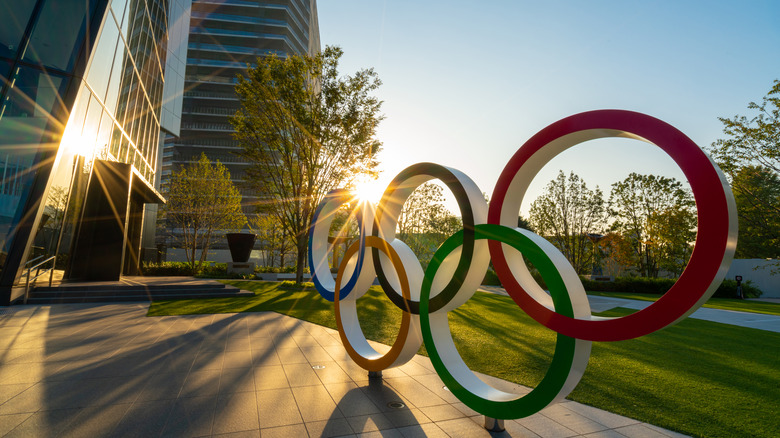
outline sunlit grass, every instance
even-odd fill
[[[607,343],[594,343],[590,362],[581,382],[569,398],[603,409],[690,435],[736,437],[775,436],[780,427],[780,366],[780,334],[688,318],[676,325],[635,340]],[[556,335],[532,320],[508,297],[478,292],[472,299],[449,315],[451,330],[460,354],[473,370],[530,386],[536,385],[547,371]],[[332,328],[336,328],[332,303],[325,301],[311,288],[285,288],[269,282],[225,281],[231,285],[256,292],[256,297],[156,302],[151,305],[149,315],[259,311],[275,311]],[[363,331],[369,339],[390,345],[395,339],[401,314],[378,288],[373,288],[357,303]],[[617,316],[631,312],[626,309],[614,309],[604,315]]]

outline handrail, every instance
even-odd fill
[[[44,275],[48,272],[49,274],[49,287],[51,287],[53,279],[53,275],[56,263],[56,255],[48,258],[44,260],[33,266],[27,267],[27,272],[25,289],[24,300],[24,304],[27,304],[30,288],[30,283],[40,277]],[[51,267],[45,270],[41,274],[40,267],[45,264],[53,260],[54,260]],[[46,256],[43,255],[29,261],[25,264],[29,264],[38,260]],[[31,279],[31,272],[36,268],[36,276]]]

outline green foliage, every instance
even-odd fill
[[[758,166],[746,165],[735,171],[732,177],[732,188],[737,206],[739,218],[739,237],[735,256],[739,258],[780,258],[780,175],[767,168]]]
[[[404,204],[398,218],[397,231],[398,238],[405,242],[415,253],[424,269],[426,268],[437,248],[448,238],[462,228],[462,221],[447,210],[443,203],[444,199],[442,186],[432,183],[424,183],[417,187],[408,198]]]
[[[610,282],[590,280],[582,277],[580,278],[586,291],[619,292],[649,294],[663,294],[669,290],[675,283],[677,279],[665,278],[627,277],[619,277]],[[737,296],[735,281],[726,279],[721,284],[713,295],[714,297],[733,298]],[[756,298],[761,296],[761,290],[753,286],[751,281],[747,281],[742,284],[744,296],[750,298]]]
[[[339,187],[347,187],[362,175],[373,174],[381,144],[375,137],[377,125],[383,118],[380,113],[381,102],[371,94],[382,84],[373,69],[361,70],[350,76],[340,76],[338,70],[339,60],[343,53],[340,48],[329,46],[315,55],[292,55],[282,59],[274,55],[257,59],[257,66],[247,70],[246,77],[239,77],[236,89],[242,106],[231,120],[236,137],[243,149],[240,155],[251,163],[245,172],[248,186],[265,197],[264,210],[277,218],[278,222],[295,242],[297,280],[301,280],[305,263],[309,225],[316,206],[327,192]]]
[[[246,217],[242,214],[240,193],[232,181],[227,168],[218,161],[212,163],[203,153],[197,163],[189,164],[174,172],[165,188],[165,194],[168,200],[165,210],[165,217],[170,229],[177,230],[174,234],[185,251],[191,274],[200,271],[205,260],[212,241],[222,236],[220,230],[240,229],[246,222]],[[196,255],[198,248],[201,252],[200,257]]]
[[[529,221],[536,233],[546,238],[560,250],[578,273],[590,272],[593,259],[592,245],[585,235],[592,233],[600,233],[606,225],[606,207],[601,189],[590,190],[581,178],[572,172],[568,177],[560,170],[558,176],[547,185],[545,192],[532,203],[529,212]]]
[[[172,262],[150,263],[144,262],[141,269],[142,275],[147,276],[188,276],[193,275],[192,268],[189,263],[183,262]]]
[[[735,280],[726,279],[721,284],[713,296],[723,298],[734,298],[738,296],[737,289],[737,285]],[[757,298],[762,295],[762,291],[753,285],[752,281],[748,280],[742,283],[742,287],[743,295],[747,298]]]
[[[261,265],[270,268],[276,265],[280,268],[284,268],[286,264],[286,256],[293,251],[295,242],[279,221],[277,217],[271,214],[254,214],[249,216],[249,228],[257,235],[258,245],[262,258]],[[262,271],[265,272],[282,272],[280,271]]]
[[[754,258],[777,257],[780,246],[780,80],[775,80],[772,88],[760,103],[750,102],[747,109],[754,110],[756,115],[751,118],[738,115],[731,118],[720,118],[726,138],[717,140],[711,147],[710,152],[731,181],[739,216],[739,236],[737,256],[743,258]]]
[[[483,285],[494,286],[501,286],[501,283],[496,273],[493,269],[488,269],[484,278],[481,284]]]
[[[691,251],[689,243],[695,235],[696,219],[693,212],[694,202],[689,190],[685,189],[682,183],[673,178],[653,175],[642,175],[632,172],[625,180],[613,184],[610,199],[610,215],[614,220],[612,226],[613,230],[620,232],[628,242],[632,250],[632,259],[638,272],[645,277],[657,277],[662,267],[674,272],[681,272],[687,263]]]

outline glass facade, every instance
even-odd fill
[[[121,238],[111,247],[119,252],[119,270],[130,274],[137,263],[139,245],[127,236],[143,214],[144,204],[163,201],[154,185],[158,163],[160,124],[169,20],[169,2],[164,0],[18,0],[0,2],[0,76],[2,86],[0,98],[0,259],[0,304],[7,304],[20,296],[27,281],[27,269],[39,261],[48,261],[46,267],[55,266],[54,278],[97,279],[90,271],[101,266],[92,248],[116,227]],[[90,203],[126,202],[126,206],[111,205],[114,225],[107,225],[94,212]]]
[[[204,153],[213,161],[218,160],[226,166],[235,182],[242,180],[248,163],[233,153],[239,146],[232,136],[233,130],[227,118],[236,112],[239,102],[234,90],[237,75],[242,74],[248,64],[253,66],[258,56],[273,54],[283,57],[289,54],[315,53],[320,50],[319,32],[315,0],[288,0],[266,1],[234,0],[193,0],[187,47],[183,100],[181,110],[181,136],[167,136],[164,143],[161,173],[163,184],[178,167],[194,162]],[[246,212],[253,213],[257,197],[240,187]],[[212,248],[225,248],[225,243],[218,238]],[[175,237],[175,229],[157,235]],[[175,240],[166,244],[176,244]]]

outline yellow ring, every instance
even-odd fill
[[[359,353],[352,345],[346,331],[358,329],[364,342],[366,337],[362,334],[356,315],[348,326],[344,324],[341,309],[341,300],[351,306],[355,306],[357,298],[352,298],[360,294],[351,294],[342,300],[339,299],[339,293],[344,273],[350,259],[360,248],[359,242],[354,242],[345,253],[336,278],[334,295],[335,313],[338,329],[342,342],[353,361],[363,368],[369,371],[379,371],[404,364],[410,358],[400,356],[413,345],[407,345],[407,340],[412,341],[409,335],[412,331],[414,340],[419,340],[419,344],[414,350],[415,354],[422,342],[419,324],[419,317],[415,318],[416,325],[412,322],[413,317],[408,308],[402,313],[402,319],[398,337],[388,352],[383,355],[376,353],[367,357]],[[402,294],[407,303],[411,297],[407,274],[398,254],[384,239],[374,236],[366,236],[365,247],[373,247],[386,254],[391,261],[400,281]],[[374,268],[364,264],[363,268]]]

